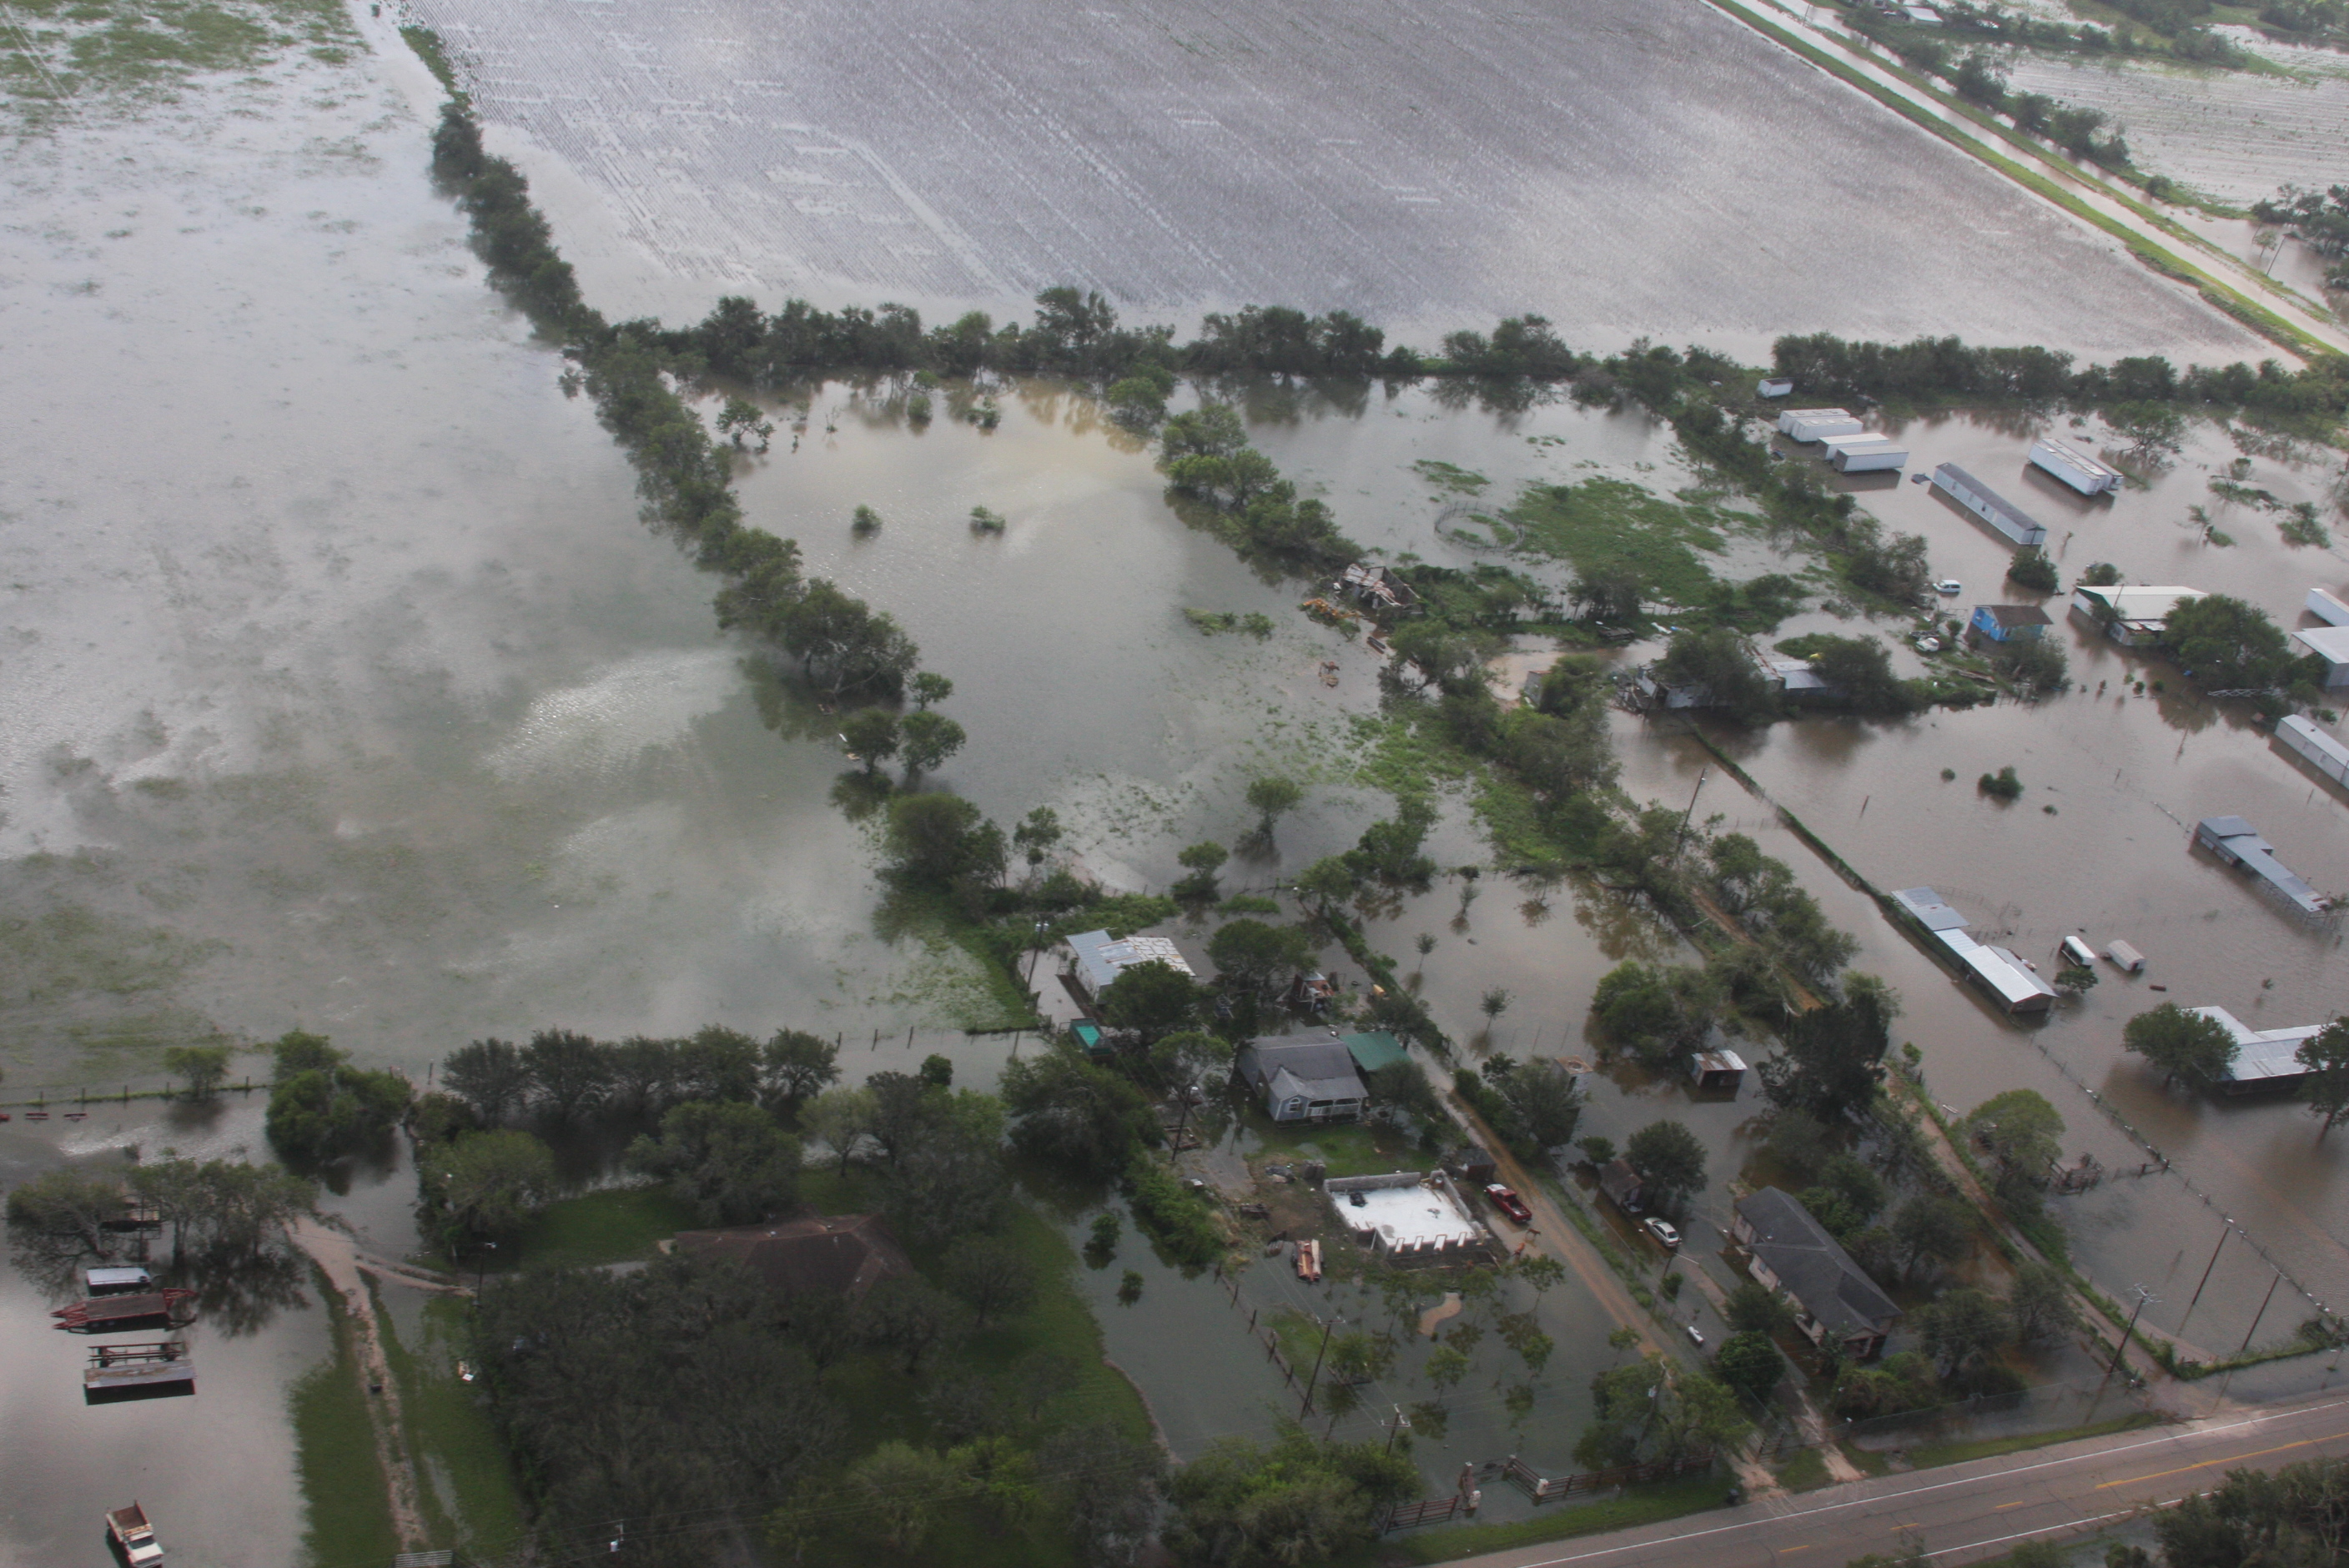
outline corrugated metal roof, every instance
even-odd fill
[[[2333,665],[2349,664],[2349,625],[2328,625],[2297,630],[2293,634],[2301,643]]]
[[[1970,923],[1930,886],[1897,891],[1891,895],[1929,928],[1937,932],[1961,929]]]

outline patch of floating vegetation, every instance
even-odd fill
[[[0,99],[36,123],[72,103],[100,95],[165,92],[200,73],[253,69],[273,64],[297,49],[324,63],[341,64],[364,45],[339,0],[10,0],[12,26],[0,31]]]

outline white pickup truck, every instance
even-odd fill
[[[144,1568],[162,1562],[164,1553],[140,1505],[135,1502],[128,1507],[109,1511],[107,1516],[108,1531],[114,1542],[119,1547],[131,1568]]]

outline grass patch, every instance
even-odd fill
[[[1780,1482],[1790,1491],[1802,1492],[1819,1489],[1831,1483],[1833,1479],[1821,1451],[1814,1447],[1798,1450],[1795,1457],[1778,1469],[1775,1472]]]
[[[365,1396],[358,1381],[354,1329],[335,1291],[321,1279],[314,1282],[328,1313],[335,1352],[333,1357],[308,1371],[292,1386],[290,1404],[297,1448],[297,1470],[305,1507],[305,1560],[316,1568],[378,1568],[399,1550],[390,1516],[387,1480],[378,1458]]]
[[[1710,507],[1669,500],[1626,480],[1592,477],[1575,485],[1529,485],[1506,516],[1518,530],[1518,548],[1568,561],[1585,577],[1621,573],[1638,579],[1643,599],[1661,599],[1678,606],[1703,603],[1717,579],[1697,552],[1720,552],[1725,545],[1725,516]]]
[[[1474,495],[1485,490],[1491,482],[1486,476],[1439,459],[1424,459],[1414,462],[1412,467],[1426,482],[1439,490],[1458,494]]]
[[[19,0],[15,10],[31,23],[0,34],[0,90],[25,100],[56,98],[52,84],[75,96],[93,88],[129,88],[169,85],[202,72],[251,69],[274,62],[295,46],[337,65],[359,42],[344,10],[328,0],[146,0],[137,6],[101,0]]]
[[[2025,1451],[2076,1439],[2115,1434],[2158,1424],[2159,1418],[2149,1412],[2138,1411],[2111,1420],[2038,1434],[1929,1446],[1909,1450],[1909,1457],[1914,1468],[1924,1469]]]
[[[499,1556],[520,1546],[526,1532],[523,1504],[483,1395],[455,1375],[455,1355],[465,1347],[471,1336],[470,1303],[440,1295],[426,1304],[424,1343],[413,1351],[399,1342],[391,1316],[378,1314],[387,1360],[399,1388],[405,1442],[419,1474],[420,1500],[436,1544],[454,1545],[477,1557]]]
[[[399,28],[399,35],[453,99],[462,106],[470,101],[459,84],[451,59],[443,42],[433,29],[419,25],[406,25]]]
[[[1676,1518],[1723,1505],[1726,1487],[1717,1477],[1701,1476],[1628,1489],[1621,1495],[1554,1507],[1553,1511],[1516,1522],[1423,1532],[1400,1537],[1340,1560],[1345,1568],[1361,1568],[1399,1553],[1410,1563],[1432,1563],[1526,1545],[1605,1532]]]
[[[1434,1163],[1434,1157],[1419,1152],[1415,1140],[1398,1129],[1385,1124],[1325,1123],[1308,1127],[1273,1122],[1256,1101],[1249,1101],[1240,1114],[1250,1132],[1261,1140],[1266,1156],[1280,1163],[1304,1159],[1323,1161],[1330,1177],[1384,1174],[1399,1170],[1427,1169]]]
[[[524,1232],[512,1249],[512,1258],[501,1260],[500,1269],[539,1264],[588,1267],[653,1257],[657,1242],[698,1223],[689,1210],[662,1188],[604,1189],[551,1204]]]
[[[1837,1445],[1844,1458],[1868,1477],[1874,1479],[1892,1472],[1888,1456],[1845,1442]]]

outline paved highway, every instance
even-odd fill
[[[1785,1495],[1634,1530],[1455,1560],[1469,1568],[1836,1568],[1868,1553],[1897,1553],[1902,1534],[1914,1531],[1939,1568],[2004,1555],[2024,1538],[2063,1536],[2213,1487],[2230,1468],[2270,1469],[2313,1457],[2349,1454],[2349,1398],[2336,1397],[2256,1412],[2240,1411],[2175,1427],[2147,1429],[1993,1459],[1876,1479],[1800,1495]]]

